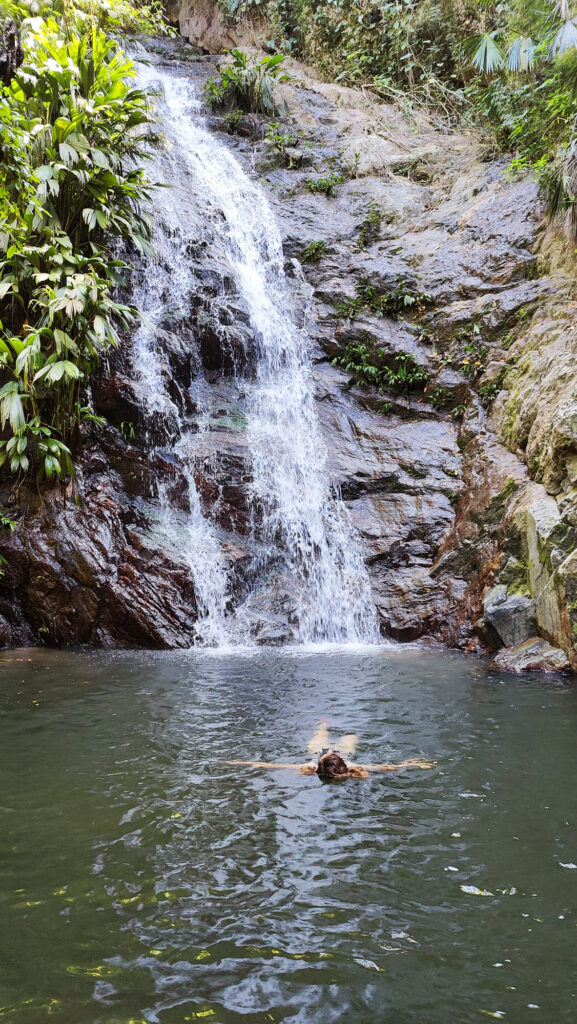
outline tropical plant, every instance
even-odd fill
[[[406,318],[410,314],[414,316],[422,313],[425,308],[433,303],[433,298],[428,292],[417,292],[410,288],[404,280],[400,279],[390,291],[380,293],[373,285],[365,284],[358,289],[355,297],[338,302],[336,308],[337,315],[353,319],[364,309],[372,312],[380,316],[387,316],[393,319],[397,319],[403,314]]]
[[[328,248],[326,241],[322,240],[310,241],[303,249],[300,256],[301,263],[306,264],[314,263],[318,262],[327,254]]]
[[[301,137],[301,132],[297,129],[283,131],[280,122],[276,121],[270,121],[266,130],[266,139],[271,142],[282,155],[285,155],[286,149],[297,145]]]
[[[548,201],[551,216],[569,211],[573,230],[577,232],[575,206],[577,191],[577,16],[568,0],[549,0],[549,10],[531,7],[513,21],[513,32],[505,26],[465,40],[464,45],[472,66],[489,82],[476,92],[475,99],[478,106],[498,128],[504,146],[514,146],[517,150],[512,166],[513,172],[534,170]]]
[[[316,178],[317,179],[309,179],[306,184],[307,189],[312,193],[323,194],[328,197],[334,197],[337,186],[344,182],[344,176],[333,173],[329,175]]]
[[[428,374],[425,368],[419,364],[411,353],[400,351],[392,356],[387,354],[381,349],[366,343],[350,342],[340,354],[333,360],[333,364],[341,367],[352,374],[360,385],[376,387],[380,393],[388,391],[408,395],[411,391],[422,390],[428,381]],[[390,405],[385,411],[390,411]]]
[[[472,66],[478,71],[485,74],[491,74],[505,67],[510,71],[517,72],[531,70],[538,55],[546,55],[551,59],[560,56],[577,47],[577,20],[568,0],[548,0],[553,9],[547,17],[546,13],[535,19],[535,27],[539,34],[539,41],[535,42],[530,36],[515,33],[506,43],[505,49],[497,40],[505,38],[505,30],[501,28],[464,39],[464,49],[470,56]]]
[[[229,50],[230,63],[224,66],[218,80],[211,76],[205,88],[205,96],[209,104],[214,107],[224,107],[233,110],[239,109],[245,112],[260,113],[268,117],[273,117],[285,112],[276,102],[274,93],[276,84],[286,81],[291,77],[284,67],[285,56],[281,54],[266,56],[260,59],[256,56],[250,56],[245,52],[238,49]]]
[[[141,205],[149,196],[149,186],[136,161],[143,159],[146,128],[150,118],[146,96],[134,86],[134,68],[118,46],[91,20],[67,7],[65,20],[50,15],[23,22],[24,61],[3,93],[0,108],[0,142],[3,158],[0,172],[0,362],[3,371],[0,392],[0,466],[7,462],[13,472],[34,472],[40,479],[71,474],[83,421],[98,422],[86,398],[86,384],[103,354],[119,341],[119,328],[132,322],[135,313],[113,296],[126,264],[113,253],[109,238],[122,237],[141,250],[149,249],[149,226]]]
[[[31,18],[58,18],[63,25],[67,25],[83,31],[87,24],[96,26],[108,32],[141,33],[151,35],[158,34],[168,35],[173,32],[164,19],[162,0],[150,0],[146,3],[140,3],[136,0],[2,0],[2,11],[5,17],[19,24]]]

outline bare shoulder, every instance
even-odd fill
[[[364,766],[356,764],[348,764],[348,773],[349,777],[358,778],[369,778],[369,773]]]
[[[317,764],[312,762],[300,765],[298,768],[299,773],[306,775],[312,775],[316,774],[317,768]]]

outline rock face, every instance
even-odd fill
[[[190,647],[194,640],[196,601],[189,571],[172,554],[154,544],[140,498],[130,494],[132,477],[142,488],[144,468],[141,455],[119,445],[114,431],[106,431],[98,447],[87,451],[74,493],[47,495],[40,509],[3,545],[9,563],[2,583],[0,605],[0,637],[4,645],[28,645],[39,641],[59,646],[87,644],[160,648]]]
[[[178,22],[181,35],[202,51],[212,53],[220,53],[237,45],[238,37],[218,7],[209,0],[185,0],[179,4],[178,17]]]
[[[410,121],[394,106],[374,102],[355,90],[319,82],[303,67],[292,66],[297,81],[281,87],[291,117],[271,133],[257,119],[235,136],[226,117],[210,121],[267,191],[281,227],[287,272],[294,281],[295,303],[308,318],[314,364],[317,407],[326,442],[331,480],[344,498],[361,539],[383,633],[404,642],[427,637],[470,650],[526,643],[538,631],[563,648],[576,668],[577,563],[573,532],[577,524],[577,443],[570,377],[557,369],[574,359],[566,307],[572,286],[550,232],[544,237],[541,207],[531,181],[508,182],[473,137],[439,132],[418,114]],[[0,590],[1,637],[4,643],[46,642],[188,646],[194,641],[196,609],[189,564],[157,533],[159,485],[168,487],[175,507],[187,515],[187,491],[180,466],[151,454],[174,429],[169,418],[149,419],[130,378],[128,347],[94,385],[94,407],[109,423],[101,435],[88,435],[74,494],[51,493],[0,540],[7,566]],[[167,346],[165,373],[173,398],[193,424],[198,416],[190,383],[202,367],[215,414],[199,443],[196,477],[204,511],[218,525],[239,601],[247,593],[246,566],[250,543],[247,498],[250,475],[237,408],[238,368],[250,374],[252,336],[245,309],[234,294],[216,234],[200,240],[190,255],[197,281],[193,306],[176,343]],[[255,637],[272,645],[290,639],[291,598],[288,590],[254,596]],[[181,30],[207,51],[234,44],[212,4],[186,4],[180,4]],[[365,352],[374,355],[393,372],[391,387],[360,387],[352,367]],[[217,60],[206,57],[186,62],[186,72],[201,83],[216,70]],[[532,401],[528,380],[550,380],[549,397]],[[330,175],[343,179],[333,197],[311,190]],[[420,384],[405,386],[398,367],[420,367]]]

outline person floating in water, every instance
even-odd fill
[[[311,760],[303,764],[289,763],[273,763],[254,761],[226,761],[230,765],[262,768],[293,769],[302,774],[311,775],[316,774],[322,779],[367,778],[371,772],[383,772],[409,768],[429,769],[435,767],[435,762],[416,760],[407,760],[397,764],[358,764],[349,759],[355,755],[358,738],[355,734],[348,734],[340,738],[333,748],[330,744],[326,720],[321,720],[315,733],[307,745]]]

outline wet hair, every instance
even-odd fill
[[[348,768],[346,763],[340,755],[330,750],[320,758],[317,765],[316,773],[322,779],[332,779],[342,777],[348,775]]]

